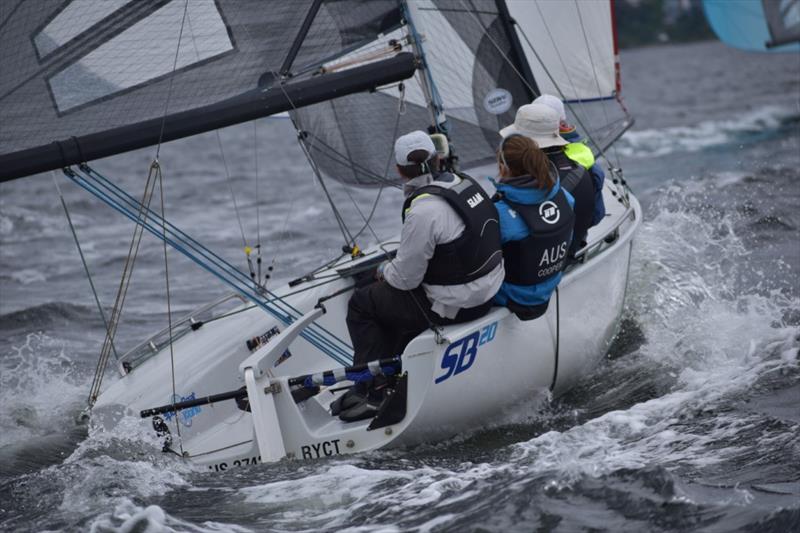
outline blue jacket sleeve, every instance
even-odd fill
[[[602,169],[596,162],[589,170],[590,174],[592,178],[595,192],[595,198],[593,214],[591,226],[593,226],[599,223],[605,216],[606,212],[602,193],[605,177],[604,171]]]

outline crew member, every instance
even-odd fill
[[[546,310],[552,293],[560,281],[567,262],[575,218],[573,210],[574,200],[571,194],[561,189],[558,176],[544,153],[531,138],[518,134],[512,134],[502,140],[498,153],[498,176],[496,204],[500,218],[501,235],[505,272],[505,280],[494,300],[497,304],[506,306],[522,320],[539,318]]]
[[[553,95],[543,94],[532,102],[546,105],[559,114],[559,135],[569,143],[564,148],[564,153],[572,160],[580,164],[589,171],[592,178],[595,192],[595,199],[592,226],[598,224],[605,216],[605,207],[602,193],[605,177],[604,171],[596,161],[591,149],[586,145],[576,127],[568,122],[563,102]]]
[[[559,177],[561,187],[574,197],[574,207],[575,219],[572,242],[570,248],[570,257],[586,244],[587,231],[592,225],[594,215],[595,193],[592,177],[585,168],[568,157],[563,150],[569,143],[559,135],[559,117],[557,112],[543,104],[533,103],[521,106],[518,110],[513,124],[502,129],[499,133],[504,137],[517,133],[533,139],[556,167]]]
[[[395,259],[379,267],[376,282],[356,290],[348,303],[347,324],[354,350],[354,365],[401,354],[409,341],[429,327],[469,321],[483,316],[490,310],[492,299],[502,284],[504,276],[497,209],[484,190],[471,178],[463,174],[438,173],[436,149],[430,137],[422,131],[414,131],[397,139],[394,149],[398,172],[404,183],[405,200],[402,212],[403,223],[400,242]]]

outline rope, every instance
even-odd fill
[[[233,205],[237,220],[243,247],[247,250],[247,241],[234,190],[231,176],[225,155],[223,146],[219,132],[219,130],[215,130],[219,148],[227,183],[228,183]]]
[[[560,48],[557,44],[548,24],[545,24],[544,26],[553,47],[559,60],[559,62],[565,73],[570,84],[572,90],[579,102],[583,102],[581,98],[577,97],[578,92],[569,70],[560,52]],[[536,0],[535,5],[542,21],[547,20],[546,19],[542,11],[538,0]]]

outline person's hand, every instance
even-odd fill
[[[380,263],[376,269],[375,274],[375,279],[379,281],[385,280],[384,279],[384,269],[386,265],[387,265],[389,261],[382,261],[384,262]]]

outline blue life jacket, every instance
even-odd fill
[[[495,303],[515,310],[515,306],[532,307],[543,306],[542,313],[552,294],[562,277],[562,272],[566,263],[561,241],[570,242],[574,219],[573,208],[575,201],[572,195],[561,187],[558,181],[551,190],[518,187],[502,183],[495,183],[498,193],[496,205],[500,219],[500,230],[504,253],[504,264],[507,272],[506,279],[494,299]],[[561,214],[556,223],[528,220],[524,218],[556,218],[546,213],[550,203],[554,204]],[[552,226],[555,231],[549,231],[548,226]],[[530,264],[516,263],[521,260]],[[538,227],[541,233],[535,232]]]

